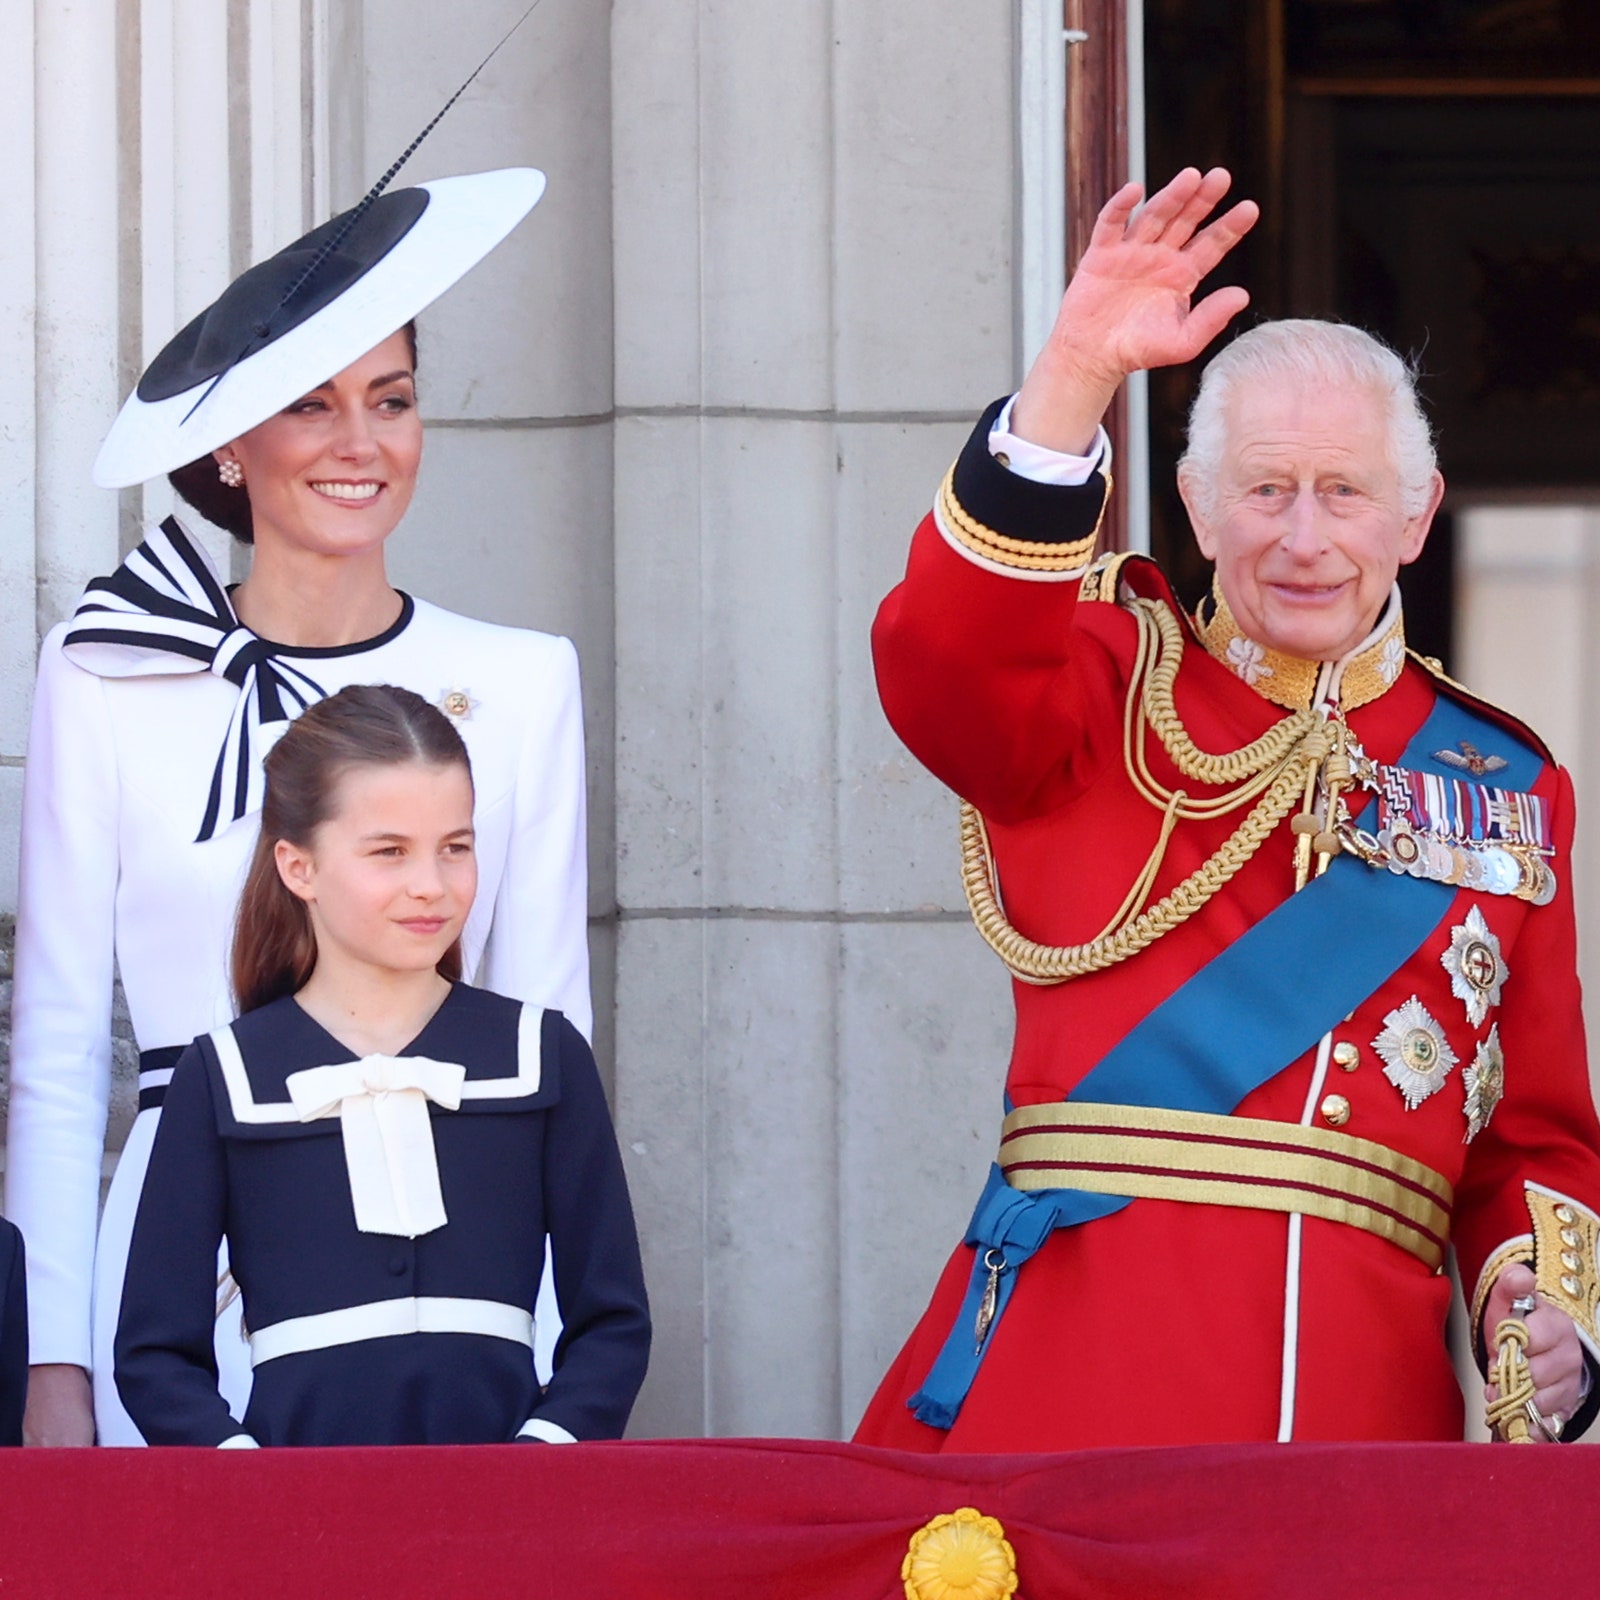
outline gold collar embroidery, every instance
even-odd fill
[[[1209,653],[1263,697],[1288,710],[1308,709],[1313,703],[1324,663],[1291,656],[1264,646],[1244,635],[1214,579],[1208,617],[1204,604],[1194,618],[1196,633]],[[1406,655],[1402,612],[1397,587],[1371,635],[1334,667],[1330,694],[1347,713],[1378,699],[1399,679]]]

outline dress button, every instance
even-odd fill
[[[1570,1296],[1578,1299],[1582,1294],[1583,1286],[1581,1280],[1574,1276],[1568,1275],[1562,1275],[1559,1280],[1561,1288]]]
[[[1554,1216],[1559,1223],[1570,1225],[1576,1222],[1576,1218],[1571,1208],[1564,1204],[1554,1207]]]
[[[403,1275],[407,1269],[407,1262],[404,1256],[397,1254],[390,1258],[388,1265],[392,1275]]]
[[[1324,1119],[1333,1126],[1342,1126],[1348,1122],[1351,1114],[1350,1102],[1343,1095],[1329,1094],[1321,1101],[1320,1112]]]
[[[1358,1046],[1349,1041],[1342,1041],[1333,1046],[1332,1059],[1335,1065],[1345,1072],[1354,1072],[1360,1063],[1360,1052]]]

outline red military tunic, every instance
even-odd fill
[[[1111,1216],[1054,1232],[1022,1267],[952,1427],[925,1425],[907,1407],[960,1318],[975,1250],[958,1246],[926,1312],[868,1408],[857,1439],[900,1449],[1008,1451],[1213,1441],[1461,1438],[1462,1406],[1444,1338],[1451,1281],[1390,1241],[1339,1221],[1141,1197]],[[1098,476],[1081,489],[1041,486],[1008,473],[986,450],[990,411],[915,536],[905,579],[882,604],[873,635],[881,699],[896,732],[927,767],[987,818],[1006,917],[1030,939],[1062,947],[1093,939],[1114,916],[1154,845],[1161,817],[1135,790],[1124,759],[1124,707],[1138,627],[1124,604],[1079,601],[1106,485]],[[1573,810],[1570,782],[1525,727],[1467,696],[1401,650],[1397,598],[1372,638],[1344,664],[1339,700],[1352,733],[1372,760],[1394,764],[1443,696],[1460,696],[1521,752],[1553,819],[1557,892],[1551,904],[1459,889],[1422,945],[1334,1028],[1321,1082],[1316,1048],[1289,1060],[1236,1107],[1236,1116],[1326,1128],[1330,1123],[1427,1164],[1455,1187],[1450,1234],[1467,1291],[1531,1251],[1526,1181],[1578,1202],[1580,1334],[1595,1352],[1593,1213],[1600,1205],[1600,1135],[1588,1086],[1569,865]],[[1007,1094],[1017,1107],[1059,1101],[1139,1022],[1295,891],[1294,839],[1285,820],[1229,883],[1194,916],[1123,963],[1049,987],[1019,982]],[[1224,606],[1199,639],[1188,619],[1175,708],[1201,751],[1232,751],[1310,701],[1317,666],[1272,655],[1239,634]],[[1413,998],[1437,1021],[1457,1060],[1442,1088],[1410,1108],[1373,1047],[1390,1013]],[[1508,976],[1476,1025],[1442,958],[1474,905],[1493,932]],[[1211,857],[1244,811],[1176,827],[1151,902]],[[1504,1095],[1470,1142],[1464,1076],[1494,1028],[1504,1056]],[[1122,583],[1177,610],[1166,583],[1149,563],[1127,563]],[[1161,784],[1194,792],[1154,737],[1145,739],[1150,768]]]

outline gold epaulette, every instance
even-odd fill
[[[1091,565],[1081,581],[1079,601],[1117,603],[1119,596],[1120,572],[1130,553],[1111,551],[1101,555]]]

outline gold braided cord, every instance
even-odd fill
[[[1301,804],[1334,740],[1325,722],[1310,710],[1291,713],[1250,744],[1223,754],[1202,751],[1193,743],[1174,706],[1174,687],[1185,641],[1177,618],[1161,603],[1137,598],[1130,603],[1140,628],[1124,711],[1124,764],[1138,794],[1163,814],[1154,846],[1119,908],[1101,933],[1080,945],[1052,946],[1028,939],[1008,921],[1001,906],[992,851],[984,818],[970,803],[963,802],[961,813],[962,877],[969,908],[980,934],[1018,980],[1049,986],[1121,963],[1189,919],[1244,867],[1284,818]],[[1174,830],[1179,821],[1208,820],[1230,813],[1254,800],[1252,810],[1213,855],[1157,903],[1146,909]],[[1147,727],[1154,731],[1181,774],[1212,787],[1231,786],[1223,795],[1204,801],[1192,801],[1183,790],[1169,790],[1151,774],[1144,750]]]
[[[1174,705],[1174,686],[1184,644],[1179,624],[1167,608],[1149,600],[1136,600],[1131,604],[1139,629],[1129,692],[1124,703],[1124,766],[1138,793],[1153,806],[1185,821],[1210,820],[1229,814],[1266,791],[1295,748],[1320,731],[1320,720],[1309,710],[1287,716],[1251,745],[1220,755],[1200,751],[1190,738]],[[1169,791],[1152,775],[1145,754],[1146,724],[1154,727],[1168,754],[1183,775],[1213,787],[1234,784],[1224,794],[1205,801],[1192,800],[1184,791]],[[1312,773],[1321,753],[1302,749]]]
[[[991,849],[981,815],[967,802],[962,805],[962,873],[968,904],[980,934],[1018,979],[1039,984],[1054,984],[1120,963],[1191,918],[1250,860],[1268,836],[1300,801],[1302,782],[1298,770],[1285,769],[1236,830],[1206,862],[1155,905],[1131,917],[1127,900],[1114,923],[1094,939],[1076,946],[1050,946],[1027,939],[1007,921],[998,903]],[[1154,855],[1136,885],[1148,892],[1161,862]],[[1164,829],[1158,851],[1162,853],[1171,829]]]
[[[1506,1441],[1513,1443],[1533,1443],[1526,1406],[1534,1399],[1535,1387],[1525,1352],[1529,1341],[1529,1332],[1525,1323],[1517,1318],[1506,1318],[1495,1329],[1495,1374],[1496,1396],[1487,1404],[1487,1421],[1490,1428]]]
[[[1243,782],[1287,759],[1300,741],[1322,721],[1312,709],[1289,713],[1252,743],[1222,755],[1203,752],[1194,745],[1175,708],[1174,690],[1184,647],[1182,629],[1175,615],[1159,601],[1138,598],[1130,602],[1140,622],[1142,635],[1153,625],[1160,642],[1148,670],[1148,680],[1141,686],[1137,671],[1130,685],[1130,699],[1137,689],[1144,714],[1182,775],[1213,787]]]

